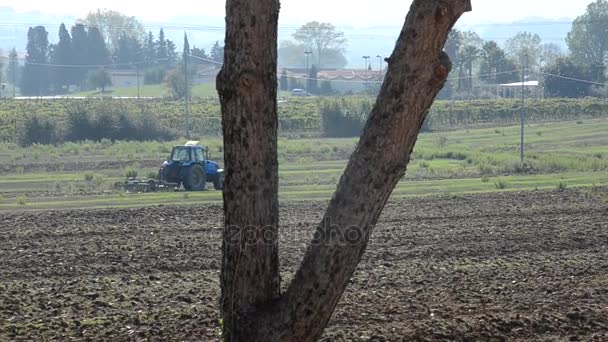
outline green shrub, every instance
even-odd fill
[[[507,181],[506,180],[498,179],[498,180],[494,182],[495,188],[500,190],[507,189],[509,185]]]
[[[127,169],[126,173],[125,171],[126,178],[136,178],[138,175],[138,171],[135,169],[129,168],[131,169]]]
[[[87,181],[91,181],[95,179],[93,178],[95,178],[93,173],[88,172],[84,174],[84,180]]]
[[[16,198],[18,204],[23,206],[27,204],[27,199],[25,195],[21,195]]]
[[[445,136],[440,136],[437,140],[437,145],[439,148],[443,148],[447,146],[448,140],[449,139]]]
[[[567,188],[567,183],[563,181],[560,181],[557,185],[557,190],[561,192],[565,191]]]

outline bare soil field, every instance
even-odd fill
[[[414,198],[389,202],[373,235],[371,243],[335,313],[324,336],[324,341],[536,340],[608,340],[608,188],[557,191],[509,192],[479,195]],[[218,340],[220,328],[218,282],[221,253],[221,205],[201,206],[163,206],[137,209],[19,212],[0,212],[0,340],[159,340],[204,341]],[[281,264],[285,284],[297,267],[314,228],[322,216],[325,202],[293,202],[281,206]]]

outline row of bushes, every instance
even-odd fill
[[[184,130],[183,103],[177,101],[157,100],[144,101],[108,99],[85,100],[63,99],[62,100],[20,101],[16,100],[0,101],[0,142],[18,142],[25,144],[83,140],[118,139],[142,140],[174,138]],[[373,106],[374,98],[367,96],[349,96],[351,97],[293,98],[279,103],[279,127],[281,132],[310,132],[330,137],[358,136]],[[511,125],[519,122],[520,102],[514,98],[494,100],[464,101],[436,101],[423,128],[434,131],[466,127]],[[556,121],[608,117],[608,101],[596,98],[562,99],[527,100],[526,117],[528,122]],[[191,107],[190,131],[201,136],[221,136],[220,106],[216,99],[194,102]]]
[[[19,139],[20,144],[24,146],[35,144],[54,144],[69,141],[82,141],[86,140],[99,141],[105,139],[114,140],[136,140],[140,141],[151,140],[169,140],[176,137],[176,133],[168,129],[159,127],[154,115],[145,111],[134,113],[117,103],[107,102],[101,102],[94,106],[90,106],[80,103],[68,108],[64,123],[54,118],[46,116],[31,115],[26,120]]]

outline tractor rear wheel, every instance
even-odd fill
[[[206,183],[206,175],[204,169],[199,165],[194,165],[187,169],[184,174],[183,181],[184,188],[189,191],[200,191],[205,189]]]
[[[216,190],[223,190],[224,177],[223,173],[218,173],[215,177],[213,182],[215,191]]]

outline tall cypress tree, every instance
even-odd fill
[[[26,61],[21,84],[21,90],[24,95],[35,96],[47,95],[48,89],[48,61],[47,57],[49,45],[48,40],[48,33],[44,26],[37,26],[28,30],[28,37]]]
[[[64,24],[62,23],[59,29],[59,41],[54,47],[50,59],[53,65],[50,75],[51,79],[51,83],[56,89],[56,91],[62,92],[61,90],[73,83],[74,79],[71,68],[68,65],[74,64],[74,57],[71,37]]]
[[[108,50],[106,46],[106,43],[100,31],[95,27],[91,27],[88,31],[88,57],[87,62],[91,65],[106,65],[110,63],[110,55]]]
[[[135,38],[130,36],[123,32],[119,38],[117,44],[116,59],[116,63],[120,65],[119,68],[135,68],[137,63],[141,62],[142,47],[140,42]]]
[[[157,44],[157,58],[160,65],[167,66],[169,65],[168,58],[167,39],[166,41],[164,31],[161,27],[159,34],[159,36],[156,46]]]
[[[72,59],[75,65],[88,65],[88,58],[89,54],[88,51],[89,45],[87,32],[84,25],[78,24],[71,28],[72,47],[73,53]],[[72,72],[73,82],[83,87],[86,81],[87,69],[85,68],[79,67],[77,68],[73,68]]]
[[[153,34],[150,30],[146,39],[144,46],[144,59],[146,67],[150,67],[156,64],[156,45]]]

